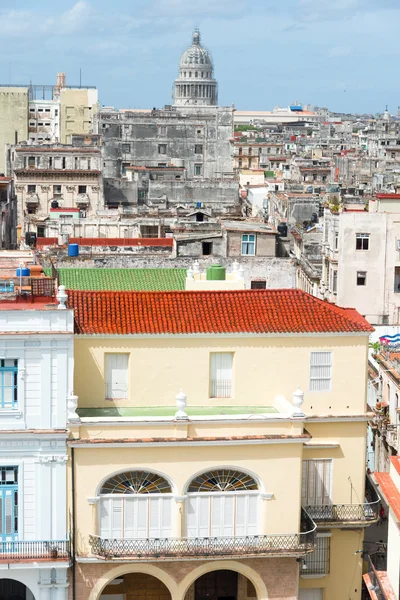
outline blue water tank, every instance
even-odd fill
[[[16,276],[18,277],[22,276],[23,277],[30,276],[30,269],[25,267],[23,268],[18,268],[16,271]]]
[[[69,244],[68,247],[68,256],[72,257],[76,257],[79,256],[79,245],[75,243],[76,244]]]

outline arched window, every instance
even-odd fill
[[[172,491],[170,483],[164,478],[158,474],[142,470],[131,470],[113,476],[103,484],[100,491],[99,514],[99,537],[110,539],[165,538],[171,536],[172,510]]]
[[[258,485],[254,478],[249,475],[238,470],[230,469],[216,469],[197,476],[191,481],[188,487],[188,495],[186,511],[187,537],[216,537],[256,535],[258,531],[259,491]]]

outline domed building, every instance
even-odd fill
[[[179,77],[175,80],[173,98],[175,106],[216,106],[218,100],[217,87],[217,83],[213,75],[213,64],[210,54],[201,44],[200,32],[197,28],[193,33],[191,46],[185,50],[181,57],[179,65]]]

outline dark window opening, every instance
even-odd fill
[[[366,279],[367,273],[365,272],[357,272],[357,286],[366,286]]]
[[[266,281],[256,280],[255,281],[251,281],[251,289],[266,289]]]
[[[202,254],[203,256],[207,256],[212,255],[213,243],[211,242],[202,242]]]

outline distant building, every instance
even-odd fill
[[[6,161],[5,153],[4,149],[6,144],[17,144],[28,139],[28,87],[0,86],[0,175],[5,175]]]

